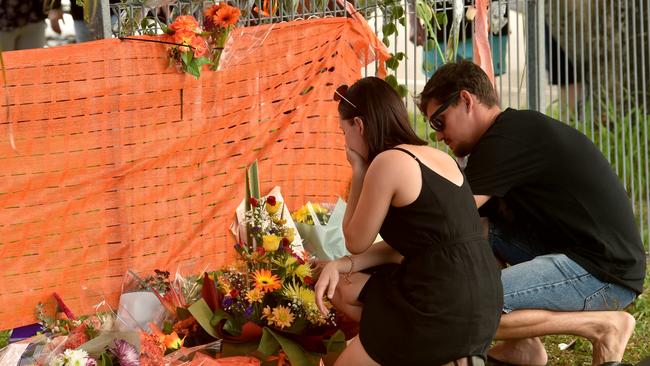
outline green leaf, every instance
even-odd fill
[[[191,51],[187,51],[185,52],[181,52],[181,58],[184,64],[188,65],[188,68],[193,59],[193,52]]]
[[[400,5],[398,5],[393,8],[393,18],[398,19],[403,17],[404,13],[404,8]]]
[[[318,365],[318,357],[309,357],[312,356],[296,343],[288,339],[273,331],[269,327],[264,327],[263,330],[262,340],[260,342],[260,348],[257,350],[265,354],[265,351],[272,349],[277,343],[281,347],[284,353],[286,354],[289,361],[292,366],[314,366]],[[274,341],[269,339],[270,337],[274,338]],[[261,348],[265,348],[264,352]],[[265,341],[265,336],[268,339]],[[274,352],[270,354],[276,353]]]
[[[213,328],[217,326],[222,320],[226,319],[223,329],[233,336],[239,336],[242,331],[241,325],[237,324],[236,320],[232,316],[221,309],[216,309],[210,323]]]
[[[408,89],[405,85],[401,84],[396,87],[396,89],[397,93],[403,98],[407,96],[408,94]]]
[[[397,29],[394,23],[388,23],[383,26],[382,31],[384,38],[385,38],[393,34],[397,31]]]
[[[404,17],[400,18],[398,19],[400,20],[398,20],[402,26],[406,27],[406,18]]]
[[[384,43],[386,47],[390,47],[390,42],[389,38],[385,37],[382,40],[383,44]]]
[[[177,307],[176,312],[177,316],[179,320],[183,320],[187,319],[192,316],[188,309],[183,307]]]
[[[399,52],[394,55],[394,56],[397,60],[402,61],[406,56],[404,52]]]
[[[442,27],[446,26],[448,24],[448,20],[447,13],[445,12],[439,12],[435,14],[436,21],[439,26]]]
[[[346,345],[345,335],[340,329],[330,337],[326,342],[326,348],[328,352],[335,352],[340,353],[345,349]]]
[[[200,74],[200,66],[198,65],[194,62],[193,62],[189,64],[188,63],[186,71],[192,75],[197,79],[199,78]]]
[[[386,62],[386,67],[391,69],[395,70],[398,68],[399,64],[399,60],[394,56],[391,56]]]
[[[195,58],[195,63],[200,66],[203,65],[207,64],[211,64],[211,62],[207,57],[203,56],[196,59]]]
[[[426,73],[428,73],[432,72],[434,68],[433,67],[432,63],[428,61],[425,61],[423,64],[423,68]]]
[[[200,299],[188,308],[189,311],[205,331],[213,337],[218,338],[217,334],[214,328],[211,324],[211,321],[214,315],[210,308],[207,304],[204,299]]]
[[[259,177],[258,174],[258,163],[256,159],[251,165],[249,169],[250,176],[250,180],[249,184],[250,184],[251,193],[252,197],[259,199],[260,197]]]
[[[387,75],[384,80],[390,85],[394,88],[396,88],[398,84],[397,81],[396,77],[393,75]]]
[[[279,350],[280,344],[274,336],[269,331],[267,327],[264,327],[261,339],[257,349],[260,353],[267,357],[273,355]]]
[[[433,16],[433,11],[430,6],[430,5],[425,2],[418,0],[416,3],[416,13],[417,17],[423,21],[425,25],[429,24]]]
[[[113,366],[112,358],[111,357],[107,352],[102,352],[104,353],[100,354],[99,359],[98,366]]]

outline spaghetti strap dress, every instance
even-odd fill
[[[390,207],[380,230],[380,234],[386,243],[403,255],[404,260],[399,264],[377,266],[358,296],[363,305],[359,335],[362,345],[371,358],[382,365],[409,366],[421,365],[431,366],[440,365],[468,356],[479,356],[484,358],[494,336],[501,316],[503,297],[500,270],[488,243],[483,237],[479,216],[472,193],[464,176],[462,185],[458,186],[426,166],[413,154],[405,149],[394,148],[410,155],[418,162],[422,177],[422,187],[417,200],[403,207]]]

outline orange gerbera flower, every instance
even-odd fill
[[[200,28],[198,22],[193,16],[187,15],[183,15],[175,18],[175,19],[169,27],[172,30],[176,32],[183,30],[193,32]]]
[[[215,15],[218,10],[219,10],[221,6],[221,2],[220,4],[213,5],[213,6],[209,8],[204,11],[204,17],[209,18]]]
[[[255,283],[255,288],[265,292],[270,292],[275,290],[281,288],[281,284],[280,279],[277,275],[272,274],[270,270],[265,269],[261,269],[254,272],[253,276]]]
[[[198,58],[205,55],[207,52],[208,48],[206,42],[203,38],[199,37],[195,37],[192,41],[191,46],[193,47],[194,53],[194,58]]]
[[[175,33],[173,37],[173,42],[177,44],[188,45],[192,45],[195,41],[196,35],[194,32],[185,30],[180,30],[176,32]],[[179,47],[179,48],[181,52],[185,52],[189,50],[189,48],[187,47]]]
[[[215,25],[224,28],[235,25],[238,21],[241,12],[238,8],[226,5],[218,10],[213,17],[213,21]]]

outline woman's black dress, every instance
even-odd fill
[[[390,207],[380,230],[381,238],[405,257],[402,264],[378,266],[362,290],[359,299],[363,304],[360,332],[360,339],[367,353],[377,362],[383,365],[421,365],[431,366],[440,365],[467,356],[484,356],[496,332],[502,309],[503,299],[500,271],[487,241],[483,239],[480,221],[472,193],[466,181],[459,187],[421,163],[414,155],[404,149],[395,148],[409,154],[418,161],[422,176],[422,186],[418,199],[404,207]]]

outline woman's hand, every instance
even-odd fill
[[[334,295],[336,287],[338,284],[340,277],[338,265],[338,260],[328,262],[323,268],[315,286],[315,297],[317,306],[323,315],[327,315],[329,311],[323,302],[323,296],[327,293],[327,298],[332,299]]]
[[[346,147],[346,156],[354,172],[361,172],[365,174],[368,164],[366,159],[360,154],[354,150],[347,146]]]

